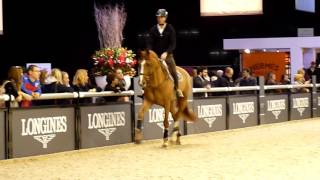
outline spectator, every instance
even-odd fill
[[[234,87],[235,85],[234,81],[233,80],[234,71],[231,67],[227,67],[225,70],[224,75],[223,74],[220,78],[219,76],[217,80],[214,84],[215,87]],[[215,95],[230,95],[235,93],[233,92],[223,92],[219,93],[215,93]]]
[[[84,69],[78,69],[73,79],[73,87],[75,91],[80,92],[100,92],[102,89],[98,87],[90,85],[92,84],[90,83],[89,82],[88,71]],[[80,99],[79,103],[92,103],[92,98],[83,98],[81,99]]]
[[[275,74],[271,72],[270,71],[267,75],[267,76],[265,84],[268,85],[279,85],[278,81],[277,83],[276,80],[276,74]],[[266,90],[266,93],[281,93],[281,90]]]
[[[309,69],[307,69],[307,73],[306,73],[309,78],[312,79],[312,75],[313,77],[315,74],[316,78],[316,82],[319,83],[320,81],[320,72],[319,72],[320,70],[318,69],[315,61],[313,61],[312,60],[311,65]],[[306,80],[308,80],[307,78]]]
[[[197,77],[198,73],[197,68],[195,66],[192,70],[192,75],[191,73],[192,77],[193,78]]]
[[[240,86],[256,86],[257,84],[256,78],[252,77],[251,74],[250,70],[248,69],[244,69],[242,73],[242,77],[240,81]]]
[[[306,74],[304,69],[302,68],[300,69],[298,69],[297,74],[299,74],[303,76],[304,84],[306,82],[306,83],[310,83],[310,79],[309,78]],[[307,82],[305,81],[309,81]]]
[[[122,69],[116,69],[115,72],[116,77],[119,81],[119,84],[122,88],[127,89],[128,87],[128,90],[131,85],[131,80],[127,78],[124,77]]]
[[[286,85],[291,84],[291,82],[288,75],[282,75],[281,82],[282,85]]]
[[[276,82],[276,75],[274,73],[270,72],[267,74],[266,83],[264,84],[269,85],[277,85],[280,84]]]
[[[294,84],[299,85],[309,84],[308,83],[308,81],[305,81],[303,74],[296,74],[294,78],[295,81]],[[304,87],[303,88],[299,88],[293,89],[293,92],[301,93],[305,93],[309,92],[309,89]]]
[[[242,78],[240,80],[239,85],[242,86],[256,86],[257,84],[256,78],[252,77],[251,74],[250,70],[248,69],[244,69],[242,73]],[[255,94],[255,91],[241,91],[240,94]]]
[[[69,92],[73,92],[73,89],[74,88],[65,86],[62,82],[62,74],[60,70],[55,68],[56,69],[52,69],[51,73],[48,78],[47,77],[46,83],[43,87],[42,85],[42,93],[60,93]],[[42,101],[42,104],[50,105],[53,104],[70,104],[70,101],[68,100],[49,100],[45,101]]]
[[[207,76],[208,72],[208,70],[206,68],[202,67],[197,70],[198,74],[193,80],[193,87],[196,88],[210,88],[210,82],[205,79],[204,77]]]
[[[67,87],[71,87],[70,84],[69,74],[67,72],[63,71],[62,72],[62,84],[66,86]]]
[[[21,91],[21,87],[23,74],[23,70],[22,67],[18,66],[13,66],[9,69],[8,74],[8,79],[5,81],[4,82],[2,86],[4,88],[4,92],[3,93],[14,96],[15,100],[10,102],[8,101],[5,102],[5,107],[19,107],[19,102],[20,102],[24,99],[29,100],[29,102],[32,98],[31,96],[26,94]]]
[[[223,70],[217,70],[217,75],[218,77],[222,77],[224,74]]]
[[[122,87],[120,87],[119,80],[114,73],[112,73],[107,76],[107,86],[105,87],[105,91],[112,91],[116,93],[121,93],[119,92],[124,91],[126,90]],[[116,101],[129,101],[129,98],[127,97],[122,97],[112,96],[108,96],[110,97],[105,97],[105,101],[109,102]]]
[[[230,67],[227,67],[225,70],[224,76],[223,74],[220,78],[219,76],[218,79],[215,84],[215,87],[234,87],[235,85],[233,79],[234,70]]]
[[[33,97],[33,98],[37,98],[40,97],[41,93],[41,88],[39,79],[40,77],[40,70],[38,66],[34,65],[30,65],[27,70],[27,74],[23,77],[21,88],[22,92],[23,92]],[[24,99],[21,103],[21,107],[28,107],[32,106],[32,102],[28,99]]]
[[[46,79],[47,81],[48,75],[49,75],[47,70],[41,70],[40,73],[40,82],[41,86],[46,84]]]

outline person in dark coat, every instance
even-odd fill
[[[99,92],[103,90],[99,87],[91,85],[91,84],[89,81],[88,71],[84,69],[78,69],[73,79],[73,88],[75,92]],[[92,103],[92,98],[81,98],[79,101],[79,103],[84,104],[88,104]]]
[[[52,69],[51,73],[47,79],[46,78],[46,83],[41,87],[42,89],[42,93],[59,93],[72,92],[74,91],[72,87],[68,87],[62,83],[62,74],[61,70],[54,68],[56,69]],[[42,101],[41,104],[44,105],[48,105],[59,104],[59,105],[63,104],[63,105],[67,104],[71,104],[71,100],[63,99],[59,100],[50,100]]]
[[[248,69],[244,69],[242,72],[242,78],[240,80],[239,85],[242,86],[255,86],[257,85],[257,81],[256,78],[252,77],[251,75],[251,71]],[[254,94],[257,92],[253,91],[241,91],[240,94]]]
[[[178,97],[182,98],[183,97],[183,93],[182,92],[179,88],[179,84],[178,77],[176,70],[176,66],[174,58],[173,53],[176,47],[176,33],[174,28],[171,24],[167,23],[166,22],[168,16],[168,12],[164,9],[159,9],[156,14],[158,24],[154,26],[150,29],[149,36],[147,43],[147,48],[154,51],[160,58],[160,59],[165,61],[166,64],[168,69],[174,80],[174,87],[176,91]]]
[[[233,82],[233,77],[234,71],[231,67],[227,67],[225,70],[224,74],[215,81],[214,84],[215,87],[234,87],[235,85],[234,80]],[[220,92],[222,93],[218,92],[220,93],[215,93],[212,95],[231,95],[235,93],[233,92]]]
[[[113,73],[112,73],[107,76],[107,84],[105,88],[105,91],[112,91],[116,93],[120,93],[125,90],[121,85],[119,80],[115,74]],[[107,102],[122,101],[127,101],[124,99],[128,98],[126,97],[110,96],[109,97],[105,97],[105,101]]]

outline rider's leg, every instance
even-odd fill
[[[178,97],[184,97],[183,94],[179,88],[179,83],[176,69],[176,65],[174,60],[173,55],[168,55],[165,61],[167,65],[169,71],[173,78],[174,82],[174,87],[177,92]]]

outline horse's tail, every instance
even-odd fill
[[[179,111],[181,112],[181,116],[186,120],[191,121],[195,121],[196,119],[196,115],[189,109],[188,102],[186,98],[183,98],[179,100],[178,103]]]

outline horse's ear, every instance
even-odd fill
[[[140,50],[139,55],[141,60],[146,60],[150,58],[148,58],[149,56],[149,50],[147,49],[143,50]]]

